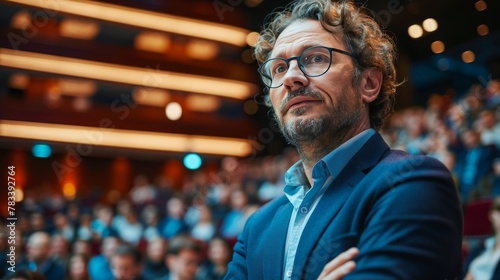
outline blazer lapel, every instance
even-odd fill
[[[272,253],[267,253],[263,254],[263,259],[264,275],[265,279],[281,279],[282,277],[284,253],[287,233],[290,219],[293,207],[285,197],[287,203],[278,208],[271,222],[268,233],[269,235],[265,240],[262,250]]]
[[[322,234],[326,228],[331,222],[349,196],[352,190],[365,175],[365,171],[376,164],[389,148],[378,133],[369,139],[365,145],[361,148],[342,170],[338,177],[334,179],[323,195],[305,227],[299,243],[294,265],[294,272],[293,279],[302,279],[303,274],[308,273],[308,268],[305,267],[306,262],[315,246],[319,243]],[[323,268],[315,268],[320,270]]]

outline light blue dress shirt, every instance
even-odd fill
[[[284,191],[286,196],[293,206],[293,209],[288,228],[284,258],[284,280],[291,278],[293,270],[293,265],[301,236],[308,221],[326,189],[330,186],[333,181],[340,173],[345,166],[375,132],[373,129],[367,129],[344,143],[315,164],[312,170],[312,175],[313,185],[311,186],[308,181],[303,166],[302,161],[299,161],[289,168],[285,175],[285,186]]]

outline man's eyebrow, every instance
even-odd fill
[[[299,55],[306,49],[307,49],[311,47],[319,46],[323,46],[323,45],[319,43],[309,42],[305,44],[300,46],[298,55]],[[268,60],[269,59],[277,58],[281,58],[286,59],[290,57],[285,57],[281,56],[281,53],[277,53],[280,55],[274,56],[269,56]],[[272,55],[272,52],[271,53]]]

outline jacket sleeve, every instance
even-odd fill
[[[393,163],[391,168],[387,168],[373,183],[384,185],[380,192],[373,194],[371,206],[366,217],[364,230],[360,233],[358,247],[360,251],[359,256],[355,259],[357,266],[354,272],[346,276],[344,280],[357,279],[461,279],[462,241],[462,212],[456,189],[449,173],[442,164],[433,159],[426,157],[413,157],[397,163]]]

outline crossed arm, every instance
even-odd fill
[[[359,250],[354,247],[342,253],[338,256],[326,264],[318,278],[318,280],[339,280],[354,270],[356,266],[355,262],[352,260],[359,254]]]

